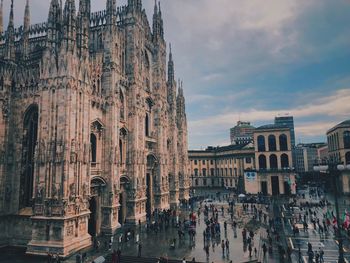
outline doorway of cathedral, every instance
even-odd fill
[[[96,197],[94,196],[89,200],[89,204],[90,212],[91,212],[88,224],[88,233],[93,237],[95,237],[97,233],[96,232]]]
[[[146,195],[147,199],[146,204],[146,213],[148,218],[152,215],[154,207],[153,186],[156,183],[152,180],[156,180],[155,175],[157,167],[157,161],[156,157],[152,154],[147,155],[147,163],[146,182]]]
[[[147,200],[146,205],[146,210],[147,216],[149,219],[152,214],[152,197],[151,180],[151,176],[148,172],[146,175],[147,192],[146,193]]]
[[[89,208],[91,213],[90,216],[88,224],[88,230],[89,234],[93,237],[100,235],[101,229],[101,206],[103,197],[103,193],[106,185],[105,181],[101,178],[97,177],[98,178],[93,178],[91,182],[90,195]]]

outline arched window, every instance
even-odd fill
[[[194,175],[197,176],[198,176],[198,169],[194,169]]]
[[[259,169],[266,169],[267,167],[266,159],[265,155],[260,155],[259,158]]]
[[[149,116],[147,112],[145,119],[145,134],[148,138],[149,136]]]
[[[35,162],[34,157],[36,149],[38,130],[38,107],[35,105],[29,108],[26,113],[24,117],[24,132],[22,148],[22,167],[23,167],[20,180],[20,193],[19,204],[20,208],[27,207],[31,206],[31,202],[33,194],[33,186],[34,170]]]
[[[347,165],[350,164],[350,152],[347,152],[345,156],[345,162]]]
[[[282,154],[281,157],[281,167],[284,168],[289,168],[289,158],[287,154]]]
[[[205,176],[206,176],[206,169],[204,169],[206,168],[202,169],[202,175]]]
[[[344,147],[346,149],[350,149],[350,131],[346,131],[343,133]]]
[[[288,151],[288,149],[287,136],[285,134],[281,134],[279,137],[280,151]]]
[[[269,147],[269,151],[275,151],[277,150],[276,143],[276,137],[273,135],[269,135],[268,140]]]
[[[278,167],[277,156],[275,154],[271,154],[273,155],[270,155],[269,160],[270,158],[270,169],[277,169]]]
[[[266,150],[265,143],[265,137],[261,135],[260,136],[259,135],[257,139],[258,141],[258,151],[261,152],[265,151]]]

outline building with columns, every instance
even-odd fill
[[[295,178],[295,172],[293,166],[292,146],[291,139],[291,132],[289,128],[283,125],[269,124],[271,125],[266,125],[256,128],[254,132],[255,155],[256,169],[257,174],[249,177],[250,181],[256,180],[251,183],[250,193],[261,193],[270,195],[289,194],[295,194],[296,189]]]
[[[347,169],[341,172],[340,182],[341,187],[340,191],[344,194],[350,194],[350,120],[345,120],[328,130],[327,133],[328,148],[329,158],[336,161],[340,164],[345,165]]]
[[[161,6],[155,3],[152,25],[150,26],[141,0],[128,0],[128,5],[117,7],[116,0],[106,0],[106,10],[91,13],[91,0],[80,0],[76,10],[75,0],[51,0],[47,23],[30,24],[30,8],[28,0],[26,4],[23,25],[16,29],[14,24],[14,1],[12,0],[8,27],[4,30],[2,20],[2,2],[0,12],[0,232],[0,245],[26,245],[28,254],[56,253],[64,257],[91,245],[92,237],[101,234],[113,234],[123,223],[134,224],[144,221],[155,209],[177,208],[180,200],[189,198],[190,188],[185,100],[182,83],[175,81],[175,68],[171,50],[168,62]]]
[[[190,167],[192,184],[193,188],[228,188],[235,189],[240,192],[244,192],[244,171],[254,170],[254,147],[252,143],[248,144],[231,145],[220,147],[209,147],[205,150],[190,150],[189,153]]]

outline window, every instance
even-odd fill
[[[276,137],[273,135],[269,135],[268,140],[269,147],[269,151],[275,151],[277,150],[276,143]]]
[[[202,175],[205,176],[206,176],[206,169],[202,169]]]
[[[210,160],[210,164],[213,165],[214,161],[213,163],[213,160]]]
[[[280,135],[279,137],[280,151],[288,151],[287,136],[284,134]]]
[[[97,139],[95,135],[95,134],[92,133],[90,136],[91,151],[91,155],[90,160],[92,164],[96,164],[97,158]]]
[[[212,168],[210,169],[211,173],[211,176],[214,176],[215,171],[214,168]]]
[[[125,112],[124,97],[122,91],[120,91],[120,116],[121,120],[124,120],[124,115],[125,117],[124,110]]]
[[[203,179],[203,185],[206,186],[207,184],[207,180],[205,179]]]
[[[350,149],[350,131],[345,131],[343,135],[344,144],[344,148],[346,149]]]
[[[225,169],[221,168],[221,176],[224,176],[224,170]]]
[[[234,168],[234,176],[237,177],[237,168]]]
[[[230,170],[230,176],[233,176],[232,169],[231,167]]]
[[[350,152],[347,152],[345,156],[345,164],[348,164],[346,165],[350,164]]]
[[[198,186],[198,179],[195,179],[195,185]]]
[[[271,154],[269,158],[270,158],[270,169],[277,169],[278,167],[277,156],[275,154]]]
[[[288,168],[289,166],[289,159],[287,154],[282,154],[281,157],[281,167],[284,168]]]
[[[250,157],[246,157],[246,163],[250,163],[249,164],[251,163],[251,158]]]
[[[257,139],[258,141],[258,151],[261,152],[265,151],[265,137],[261,135],[260,136],[259,135]]]
[[[265,169],[267,168],[266,159],[265,155],[260,155],[259,158],[259,169]]]
[[[197,160],[194,160],[194,165],[197,165],[198,164]]]
[[[150,134],[149,131],[149,117],[148,113],[146,113],[145,122],[145,134],[148,138]]]
[[[202,164],[205,165],[205,160],[202,160]]]
[[[194,169],[194,172],[195,176],[198,176],[198,169]]]
[[[225,168],[225,176],[228,176],[228,170],[229,169]]]

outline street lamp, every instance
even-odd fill
[[[337,225],[337,237],[338,241],[339,257],[338,262],[341,263],[345,263],[344,257],[343,246],[342,237],[341,235],[340,222],[338,200],[338,179],[341,174],[342,171],[346,169],[350,169],[350,165],[345,166],[337,163],[331,160],[324,164],[314,166],[314,171],[319,172],[330,172],[328,173],[332,176],[334,187],[334,192],[336,213]]]

